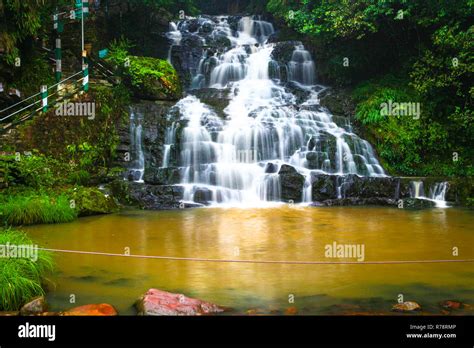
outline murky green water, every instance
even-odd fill
[[[459,258],[465,259],[474,258],[474,215],[472,211],[451,208],[420,211],[408,211],[391,208],[319,208],[282,206],[260,209],[216,208],[157,212],[133,211],[112,215],[83,218],[68,224],[33,226],[24,229],[41,245],[52,248],[123,253],[127,247],[132,254],[229,259],[337,261],[355,259],[329,259],[325,257],[325,245],[334,243],[363,244],[365,249],[365,261],[453,259],[453,247],[459,248]],[[456,299],[469,303],[474,303],[474,263],[382,265],[303,265],[216,263],[145,259],[70,254],[56,254],[58,269],[52,279],[55,285],[47,295],[53,311],[73,307],[69,302],[70,295],[75,294],[75,305],[104,302],[113,304],[121,314],[134,314],[133,302],[150,287],[177,292],[234,308],[237,314],[255,308],[264,313],[283,313],[290,307],[296,307],[299,314],[323,314],[373,312],[389,313],[399,294],[403,294],[405,300],[414,300],[421,304],[426,313],[440,313],[439,300]],[[289,302],[293,295],[294,303]]]

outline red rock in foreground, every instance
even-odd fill
[[[150,289],[137,301],[136,305],[139,315],[172,316],[193,316],[220,313],[224,311],[224,308],[214,304],[200,300],[187,297],[181,294],[177,294],[155,289]]]
[[[68,316],[116,316],[117,312],[114,307],[108,304],[102,303],[104,304],[90,304],[77,307],[68,310],[62,313],[63,315]]]

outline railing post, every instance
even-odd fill
[[[83,67],[83,89],[86,93],[88,91],[89,87],[89,73],[88,64],[84,64]]]
[[[42,107],[43,107],[42,111],[45,112],[47,112],[48,108],[48,89],[46,85],[42,85],[40,90],[42,102]]]
[[[55,56],[56,60],[56,75],[55,73],[56,78],[56,82],[60,82],[61,81],[62,73],[62,60],[61,43],[61,39],[57,37],[56,42]]]

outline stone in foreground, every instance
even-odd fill
[[[461,301],[451,300],[445,300],[447,301],[443,301],[440,305],[444,308],[450,310],[457,309],[455,310],[460,309],[463,307],[463,303],[459,302]]]
[[[103,303],[101,304],[90,304],[72,308],[62,313],[65,316],[114,316],[118,315],[116,310],[112,305]]]
[[[392,307],[392,311],[401,312],[408,312],[417,311],[421,310],[421,306],[417,303],[412,301],[405,301],[405,302],[397,304]]]
[[[136,305],[139,315],[158,316],[192,316],[213,314],[223,312],[224,308],[211,303],[187,297],[181,294],[177,294],[155,289],[150,289],[137,301]]]
[[[35,298],[29,302],[24,305],[20,310],[20,315],[35,315],[46,311],[47,309],[47,305],[44,297],[40,296]]]

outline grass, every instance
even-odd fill
[[[41,285],[44,275],[53,270],[53,261],[50,253],[43,251],[38,251],[38,257],[35,261],[25,258],[14,258],[0,257],[0,310],[7,311],[12,311],[19,310],[21,306],[36,296],[44,295],[44,291]],[[0,230],[0,245],[4,245],[9,242],[10,245],[30,245],[34,243],[23,232],[9,228],[4,230]]]
[[[0,220],[5,224],[14,226],[47,223],[71,222],[77,218],[77,213],[75,209],[71,208],[69,200],[65,195],[61,195],[54,197],[45,194],[35,195],[23,195],[19,194],[6,197],[2,202],[0,199]]]

